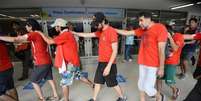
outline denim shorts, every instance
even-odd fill
[[[79,80],[83,77],[84,77],[79,67],[71,66],[66,67],[69,68],[67,70],[61,73],[61,77],[60,86],[68,86],[72,85],[74,80]]]

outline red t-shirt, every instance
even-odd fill
[[[18,47],[14,50],[17,52],[25,50],[29,48],[29,43],[23,43],[23,44],[16,46]]]
[[[28,41],[32,42],[31,43],[32,54],[33,56],[35,65],[41,65],[50,64],[52,63],[50,55],[48,50],[48,46],[46,42],[45,42],[40,34],[36,32],[31,32],[27,34],[28,36]]]
[[[98,52],[99,54],[98,61],[101,62],[109,62],[110,59],[113,51],[112,48],[112,43],[118,42],[118,35],[114,28],[113,28],[109,26],[108,28],[101,32],[97,32],[95,33],[96,35],[99,39],[99,48]]]
[[[57,46],[58,45],[62,45],[64,58],[65,61],[68,62],[72,63],[74,65],[79,67],[80,66],[80,62],[78,52],[77,44],[75,39],[72,33],[70,32],[65,31],[60,34],[58,35],[60,36],[55,37],[54,40]]]
[[[158,47],[158,43],[161,42],[166,42],[167,40],[167,35],[168,35],[166,27],[164,25],[157,23],[153,25],[148,29],[146,30],[141,29],[141,28],[134,30],[135,34],[139,37],[141,37],[141,41],[140,46],[138,57],[138,64],[140,64],[153,67],[159,67],[160,65],[159,56]]]
[[[201,67],[201,48],[200,48],[198,61],[197,63],[197,67]],[[195,40],[197,40],[201,41],[201,33],[196,33],[194,37]],[[201,47],[201,42],[200,45]]]
[[[179,64],[181,52],[183,47],[184,47],[184,39],[183,35],[179,33],[175,33],[175,36],[174,34],[173,39],[177,46],[179,46],[178,50],[177,51],[173,51],[171,48],[171,52],[167,59],[165,60],[165,64],[170,64],[175,65]]]
[[[6,45],[5,46],[4,42],[0,41],[0,72],[6,71],[7,70],[11,68],[12,68],[12,64],[10,59]]]

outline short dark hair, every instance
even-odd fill
[[[199,21],[195,18],[191,18],[190,17],[189,22],[193,21],[197,23]]]
[[[152,21],[152,14],[149,12],[141,12],[138,14],[138,18],[139,18],[143,16],[145,18],[150,18]]]
[[[20,26],[20,22],[18,21],[12,21],[11,23],[12,27],[14,25]]]
[[[26,21],[26,25],[31,26],[33,31],[37,30],[42,31],[41,25],[34,19],[30,18]]]
[[[21,27],[21,25],[19,21],[12,21],[11,24],[12,27],[15,26],[14,30],[15,30]]]
[[[27,33],[26,29],[24,27],[20,27],[16,29],[16,31],[19,35],[20,32],[20,35],[23,35]]]

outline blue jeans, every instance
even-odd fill
[[[125,45],[125,50],[124,59],[128,61],[130,59],[132,59],[131,55],[131,51],[132,45]]]

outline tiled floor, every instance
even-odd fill
[[[127,80],[126,84],[125,82],[120,84],[125,93],[125,94],[128,98],[128,101],[139,101],[139,95],[137,86],[138,74],[138,66],[136,63],[136,57],[135,57],[133,62],[129,62],[125,63],[121,62],[121,59],[118,59],[117,65],[118,67],[118,73],[123,75]],[[70,88],[70,101],[87,101],[91,96],[92,98],[92,89],[88,86],[79,81],[75,81],[73,85]],[[21,72],[21,63],[15,63],[15,79],[20,101],[37,101],[37,98],[34,91],[32,90],[24,90],[22,89],[24,85],[28,82],[28,80],[20,82],[17,82],[16,79],[20,76]],[[193,87],[195,83],[191,75],[192,74],[190,68],[189,71],[188,76],[184,79],[186,80],[177,80],[177,86],[182,89],[181,90],[181,95],[177,101],[182,101]],[[101,91],[98,97],[98,101],[116,101],[117,97],[117,96],[113,89],[108,88],[105,86],[103,86]],[[92,81],[94,76],[97,63],[96,59],[95,58],[91,58],[89,59],[85,59],[81,62],[85,65],[83,65],[85,71],[89,72],[89,77]],[[43,92],[45,96],[49,96],[51,95],[51,91],[50,87],[47,82],[43,87]],[[59,76],[57,72],[57,70],[53,69],[55,80],[56,78],[59,95],[61,96],[61,89],[59,86]],[[171,95],[170,90],[165,84],[164,87],[163,92],[166,96],[166,101],[172,101],[168,99],[170,95]],[[151,100],[147,100],[150,101],[154,101],[153,99]]]

